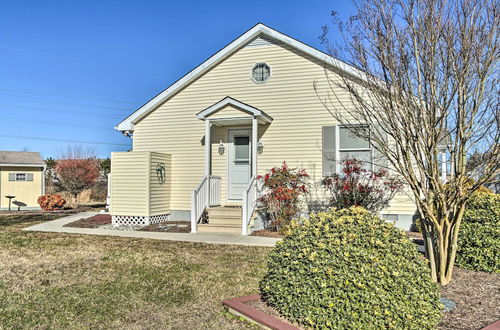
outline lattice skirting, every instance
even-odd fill
[[[140,226],[141,225],[145,226],[156,223],[167,221],[170,219],[170,214],[162,214],[164,215],[146,216],[128,216],[116,215],[112,215],[112,225],[136,225]]]

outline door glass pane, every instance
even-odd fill
[[[235,136],[234,139],[235,161],[249,161],[249,150],[250,152],[249,143],[249,136]]]
[[[354,158],[363,162],[363,168],[367,169],[371,169],[371,165],[372,160],[371,159],[371,151],[340,151],[340,157],[341,161],[345,161],[343,160],[348,159]],[[343,165],[341,162],[341,167],[342,169]]]
[[[344,127],[340,127],[339,130],[339,145],[341,149],[355,149],[368,148],[370,147],[369,142],[369,141],[356,137],[350,132],[348,128]]]

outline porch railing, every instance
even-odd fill
[[[257,203],[258,193],[257,181],[256,176],[253,176],[250,181],[243,194],[243,198],[242,221],[242,235],[248,235],[248,227]]]
[[[191,198],[191,233],[197,233],[197,225],[201,219],[205,211],[208,207],[213,206],[220,205],[220,193],[221,177],[219,176],[206,175],[202,179],[200,183],[197,188],[192,191]]]
[[[221,176],[216,176],[210,175],[209,178],[210,182],[209,186],[210,188],[209,197],[209,202],[210,200],[209,206],[220,206],[221,204],[220,200],[221,198],[221,193],[220,189],[221,185],[221,180],[222,180]]]

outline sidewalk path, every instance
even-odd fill
[[[188,233],[176,233],[156,232],[113,230],[113,229],[62,227],[66,224],[83,218],[87,218],[100,213],[92,212],[84,212],[73,215],[46,222],[25,228],[22,230],[29,231],[52,232],[95,235],[155,239],[164,240],[219,244],[231,244],[253,246],[263,246],[272,247],[281,239],[274,238],[251,236],[244,236],[235,234],[215,233],[198,233],[194,234]]]

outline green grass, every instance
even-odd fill
[[[141,328],[242,329],[250,325],[235,318],[228,317],[221,303],[223,299],[257,292],[258,282],[263,273],[268,248],[216,245],[137,239],[48,233],[22,232],[21,227],[33,224],[31,219],[15,220],[0,225],[0,328],[79,328]]]

